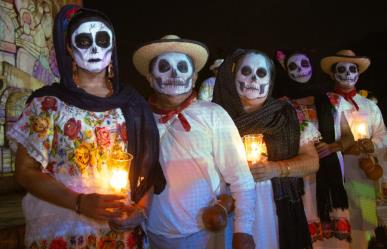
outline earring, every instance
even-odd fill
[[[231,68],[232,73],[234,73],[236,65],[235,64],[234,62],[232,65],[232,70]]]
[[[108,78],[112,80],[114,76],[113,67],[112,63],[111,62],[108,66]]]
[[[72,74],[74,83],[77,83],[78,81],[78,69],[77,65],[75,61],[72,61]]]

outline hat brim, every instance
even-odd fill
[[[195,68],[195,72],[199,72],[205,65],[207,61],[209,54],[207,47],[203,44],[199,42],[185,39],[174,39],[170,40],[160,40],[154,41],[147,43],[138,49],[134,52],[132,60],[135,67],[142,76],[147,76],[149,72],[149,64],[152,59],[164,53],[169,52],[175,52],[187,54],[193,61]]]
[[[371,62],[369,58],[367,57],[346,56],[330,56],[322,59],[320,64],[323,71],[328,74],[332,76],[333,74],[331,70],[332,65],[339,62],[349,62],[358,65],[358,67],[359,73],[363,73],[369,66]]]

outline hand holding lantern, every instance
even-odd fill
[[[263,135],[261,134],[248,134],[250,135],[245,135],[243,138],[244,146],[245,144],[246,157],[249,164],[249,166],[251,166],[256,163],[265,160],[264,156],[266,153],[266,147],[263,139]]]

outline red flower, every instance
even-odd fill
[[[72,8],[67,11],[65,15],[67,20],[70,20],[78,10],[80,8],[74,7],[76,8]]]
[[[311,236],[315,236],[316,232],[316,228],[314,223],[310,223],[312,224],[309,224],[309,232]]]
[[[46,170],[52,174],[54,174],[54,166],[56,163],[56,161],[52,161],[50,162],[49,162],[46,168]]]
[[[51,110],[56,111],[57,111],[57,105],[56,107],[57,102],[55,98],[50,96],[47,97],[46,96],[42,103],[42,109],[43,111],[47,111],[51,109]]]
[[[73,140],[77,137],[79,132],[81,128],[81,122],[78,120],[74,120],[76,119],[72,118],[68,120],[64,126],[64,134],[69,137],[69,138]]]
[[[129,234],[127,238],[127,244],[128,248],[133,248],[137,245],[137,241],[133,232]]]
[[[95,130],[98,146],[99,145],[103,147],[107,147],[106,146],[110,145],[110,134],[109,130],[105,127],[96,127]]]
[[[93,247],[97,246],[96,245],[96,237],[93,235],[89,235],[87,238],[87,245]]]
[[[62,238],[59,238],[52,240],[50,245],[49,248],[50,249],[67,249],[67,242]]]
[[[339,219],[336,224],[336,227],[337,231],[344,232],[350,232],[350,226],[347,220],[343,219]]]
[[[334,93],[330,94],[329,93],[328,97],[332,105],[337,106],[339,103],[339,96],[336,94],[332,94]]]
[[[126,123],[125,122],[121,124],[118,124],[118,128],[120,133],[120,135],[123,141],[127,141],[128,140],[127,135]]]

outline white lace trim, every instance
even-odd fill
[[[300,146],[307,144],[311,142],[318,142],[321,138],[321,134],[313,123],[309,121],[304,121],[305,123],[303,131],[301,131],[300,140]]]

